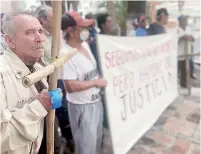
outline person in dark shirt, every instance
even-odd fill
[[[101,13],[97,15],[97,20],[98,26],[100,29],[100,34],[111,35],[113,27],[113,23],[112,18],[108,13]],[[104,102],[104,98],[102,101],[103,101],[104,113],[104,117],[103,124],[104,128],[107,128],[108,130],[108,125],[107,114],[106,107]],[[96,57],[97,61],[97,68],[98,68],[100,73],[102,74],[101,72],[100,65],[98,57]],[[97,52],[96,55],[93,56],[98,56]],[[104,97],[104,94],[103,95]]]
[[[93,19],[94,21],[94,23],[89,29],[90,36],[88,40],[88,43],[91,49],[92,53],[94,56],[97,62],[96,44],[96,36],[97,32],[95,26],[95,21],[94,17],[92,13],[90,13],[86,15],[85,18],[88,19]]]
[[[100,34],[107,34],[107,35],[111,34],[113,26],[112,17],[107,13],[101,13],[97,15],[97,18],[98,26],[100,29]]]
[[[162,8],[157,11],[157,15],[156,20],[158,21],[150,25],[149,29],[147,31],[148,35],[155,35],[159,34],[166,33],[165,27],[164,26],[168,23],[168,19],[169,15],[167,9],[163,8]]]
[[[100,34],[103,34],[110,35],[112,31],[113,25],[112,19],[110,15],[107,13],[101,13],[97,15],[96,18],[98,25],[98,26],[100,30]],[[93,28],[90,33],[90,37],[94,37],[94,39],[92,43],[91,45],[90,43],[91,50],[94,57],[97,63],[97,67],[100,72],[99,60],[98,57],[97,48],[96,37],[95,37],[97,33]],[[90,19],[92,17],[87,16],[86,18]]]

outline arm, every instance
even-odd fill
[[[90,88],[95,87],[95,81],[97,80],[85,81],[80,81],[78,80],[78,76],[75,65],[70,59],[66,64],[65,62],[64,68],[60,70],[60,78],[63,79],[65,87],[66,90],[70,93],[82,91],[86,90]]]
[[[4,87],[3,79],[1,77],[0,79],[0,92],[1,112],[1,144],[2,150],[0,151],[4,152],[18,149],[19,148],[27,145],[32,142],[38,137],[39,133],[40,121],[46,116],[47,112],[40,102],[37,100],[34,101],[29,104],[24,105],[24,107],[20,109],[18,109],[14,111],[10,111],[8,108],[8,103],[13,103],[11,102],[7,102],[6,95],[6,91]]]
[[[68,92],[70,93],[83,91],[94,87],[101,88],[106,86],[106,80],[101,78],[101,79],[92,80],[86,81],[79,81],[78,79],[78,75],[76,71],[75,64],[74,66],[71,62],[70,64],[70,60],[64,65],[64,69],[62,70],[60,70],[60,78],[64,80],[65,87]]]
[[[189,36],[185,34],[185,31],[184,33],[180,27],[178,30],[178,39],[179,41],[184,40],[186,40],[187,41],[189,37]]]
[[[78,92],[86,90],[90,88],[96,87],[96,81],[98,80],[84,81],[70,80],[66,80],[64,81],[65,85],[66,88],[69,93]]]

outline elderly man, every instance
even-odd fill
[[[16,13],[6,18],[3,24],[3,31],[5,36],[5,40],[9,47],[1,57],[0,55],[0,84],[1,116],[1,154],[33,154],[37,153],[40,147],[43,134],[44,118],[47,114],[47,111],[52,107],[51,103],[51,99],[47,91],[43,91],[48,88],[47,82],[43,79],[34,85],[28,88],[23,87],[22,82],[22,78],[32,72],[41,67],[37,62],[44,54],[43,42],[44,44],[44,35],[42,26],[36,18],[26,13]]]
[[[101,78],[98,73],[96,61],[92,54],[89,46],[86,42],[89,36],[89,32],[87,28],[91,25],[94,21],[90,19],[82,19],[80,15],[76,12],[70,12],[64,15],[62,19],[62,30],[65,35],[64,36],[67,43],[65,47],[61,50],[65,51],[71,48],[76,48],[79,52],[64,64],[64,71],[61,75],[61,77],[64,81],[67,90],[68,108],[70,123],[73,136],[75,143],[75,154],[99,154],[101,145],[102,138],[103,116],[103,106],[100,93],[101,89],[102,88],[106,87],[107,83],[105,79]]]

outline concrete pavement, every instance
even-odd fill
[[[180,90],[180,96],[166,109],[158,120],[154,125],[137,143],[130,151],[128,154],[200,154],[200,88],[192,88],[192,95],[188,97],[188,90]]]
[[[200,154],[200,88],[192,88],[192,92],[191,96],[188,96],[188,89],[179,89],[179,96],[163,113],[158,120],[150,130],[138,141],[128,153],[129,154]],[[112,154],[112,148],[111,143],[108,132],[105,130],[104,132],[106,137],[104,139],[104,146],[102,154]]]

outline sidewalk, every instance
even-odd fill
[[[200,88],[192,88],[192,92],[191,96],[188,96],[188,89],[182,89],[179,91],[180,95],[163,113],[158,120],[150,130],[140,139],[128,153],[129,154],[200,154]],[[104,148],[101,154],[112,154],[112,148],[111,143],[109,138],[104,138]],[[106,136],[107,132],[104,131]]]
[[[195,66],[197,78],[198,79],[190,81],[193,87],[191,96],[188,96],[188,89],[179,89],[179,97],[166,109],[158,120],[154,125],[138,142],[130,151],[128,154],[200,154],[200,79],[200,65]]]
[[[130,151],[128,154],[200,154],[200,88],[192,88],[192,96],[187,96],[188,92],[187,90],[181,90],[180,95],[163,113],[159,119],[154,125],[137,143]]]

